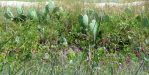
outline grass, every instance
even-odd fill
[[[83,26],[78,20],[79,20],[78,16],[81,14],[83,15],[84,11],[82,3],[67,1],[63,3],[69,4],[70,8],[63,6],[64,10],[60,16],[54,13],[48,13],[47,19],[37,21],[37,20],[28,19],[24,22],[15,22],[8,19],[4,19],[4,16],[3,16],[5,9],[1,10],[0,14],[1,18],[0,27],[0,75],[149,75],[149,70],[148,65],[149,67],[148,58],[149,60],[148,51],[149,47],[148,46],[149,43],[145,42],[149,36],[148,37],[149,31],[148,32],[149,24],[149,20],[148,7],[142,15],[139,13],[141,8],[139,8],[137,13],[137,9],[132,8],[131,10],[127,9],[127,10],[122,9],[110,8],[107,7],[105,10],[101,10],[94,8],[91,6],[86,9],[90,12],[88,14],[90,23],[95,17],[99,27],[97,31],[96,41],[94,42],[92,32],[88,28]],[[15,8],[11,8],[13,9],[13,13],[17,15]]]

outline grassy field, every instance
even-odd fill
[[[41,8],[0,8],[0,70],[0,75],[149,75],[149,20],[148,3],[143,7],[126,7],[122,9],[113,7],[113,8],[106,7],[104,10],[98,9],[91,5],[89,7],[85,7],[82,3],[75,1],[68,0],[63,2],[64,5],[57,4],[55,5],[50,2],[48,3],[50,4]]]

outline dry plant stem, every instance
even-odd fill
[[[62,75],[64,74],[65,62],[65,60],[66,52],[64,48],[62,48],[61,57],[62,55],[61,64],[62,68],[63,67],[62,71]]]
[[[145,61],[143,59],[139,67],[135,73],[135,75],[138,75],[138,73],[141,68],[144,64]]]

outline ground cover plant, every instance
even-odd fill
[[[148,75],[149,73],[149,18],[148,5],[138,8],[138,10],[134,7],[124,7],[126,8],[113,11],[113,8],[108,8],[108,7],[104,10],[97,9],[92,6],[88,7],[84,7],[83,3],[75,1],[67,1],[62,4],[56,4],[50,0],[48,4],[40,8],[34,8],[26,9],[22,7],[12,8],[11,7],[1,8],[0,13],[1,17],[0,28],[0,75]]]

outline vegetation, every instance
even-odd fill
[[[109,12],[112,10],[106,11],[108,8],[104,10],[100,10],[95,8],[91,5],[91,6],[87,8],[83,8],[82,3],[78,2],[64,2],[64,4],[69,3],[69,9],[67,6],[63,6],[63,4],[57,5],[52,1],[49,1],[49,4],[48,4],[40,10],[35,8],[27,10],[27,9],[21,7],[15,8],[7,8],[0,14],[5,18],[0,23],[0,75],[61,75],[120,75],[149,75],[149,55],[148,51],[149,47],[149,17],[148,10],[147,6],[141,7],[139,11],[132,7],[127,7],[119,11],[115,11]]]

